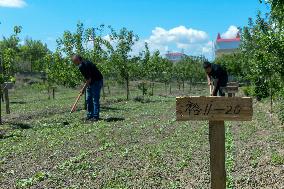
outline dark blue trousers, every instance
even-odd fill
[[[99,80],[101,81],[93,81],[91,85],[88,88],[87,86],[86,92],[87,110],[87,118],[92,118],[99,119],[100,109],[100,95],[101,89],[103,85],[103,80]]]

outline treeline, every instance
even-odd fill
[[[106,86],[109,80],[115,80],[125,85],[127,100],[129,97],[129,83],[132,81],[141,81],[139,87],[144,95],[147,93],[153,95],[155,82],[163,82],[165,86],[169,86],[173,81],[177,82],[179,86],[184,88],[185,82],[193,83],[204,80],[204,72],[202,68],[203,57],[195,57],[197,58],[188,57],[177,63],[173,63],[162,56],[158,50],[151,54],[147,42],[138,54],[133,52],[133,47],[139,39],[137,35],[132,31],[127,30],[126,28],[116,31],[110,27],[106,27],[102,25],[96,28],[85,28],[83,24],[78,22],[76,32],[66,31],[57,41],[57,47],[55,52],[51,52],[43,42],[30,39],[26,39],[21,45],[19,35],[22,29],[19,25],[14,28],[14,34],[8,38],[4,38],[0,42],[2,69],[1,82],[14,80],[14,73],[23,71],[40,72],[47,74],[46,82],[49,86],[54,84],[74,87],[81,83],[83,79],[77,68],[71,63],[70,58],[73,54],[79,54],[96,64],[103,73]]]
[[[14,34],[7,38],[5,36],[0,42],[0,55],[1,71],[0,80],[2,84],[5,81],[14,80],[14,74],[19,71],[28,71],[32,72],[39,71],[44,69],[42,63],[46,55],[50,54],[51,52],[44,43],[38,40],[33,40],[29,38],[25,39],[23,44],[21,44],[21,39],[18,37],[22,30],[22,26],[14,26]]]

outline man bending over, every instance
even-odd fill
[[[100,106],[100,92],[103,85],[103,77],[101,73],[96,66],[96,65],[89,61],[85,60],[79,55],[74,55],[72,58],[72,62],[76,65],[77,65],[80,71],[84,77],[86,81],[87,85],[86,92],[87,98],[86,96],[87,110],[87,116],[86,120],[97,121],[99,120]]]
[[[213,90],[210,92],[213,93],[209,95],[213,96],[217,96],[218,92],[219,94],[219,96],[225,96],[225,94],[222,89],[222,88],[227,86],[228,80],[228,75],[226,70],[222,67],[220,65],[211,63],[207,61],[205,61],[204,64],[204,68],[207,75],[208,85],[212,85],[213,83]]]

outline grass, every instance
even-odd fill
[[[81,121],[85,115],[80,101],[79,111],[69,115],[70,107],[79,91],[71,89],[61,89],[56,92],[56,99],[49,101],[47,93],[36,88],[19,88],[10,92],[11,109],[12,115],[4,115],[5,124],[0,127],[0,188],[141,188],[210,188],[208,126],[208,122],[175,122],[175,96],[184,95],[206,95],[207,91],[204,86],[196,86],[190,91],[182,92],[173,87],[173,94],[169,94],[164,91],[164,85],[156,85],[154,96],[141,97],[141,93],[132,85],[131,92],[131,100],[126,101],[122,87],[115,86],[102,102],[102,116],[103,120],[95,123]],[[266,120],[267,116],[263,111],[267,105],[266,103],[257,103],[253,106],[256,113],[252,122],[228,123],[226,131],[226,144],[227,188],[276,187],[281,185],[281,173],[273,176],[279,182],[273,182],[263,173],[262,169],[269,172],[282,170],[283,164],[283,139],[283,130],[277,126],[277,120],[273,126]],[[63,125],[66,121],[70,125]],[[256,164],[252,163],[255,158]]]
[[[226,131],[225,147],[226,151],[226,162],[225,160],[226,167],[227,179],[226,184],[226,188],[230,189],[233,188],[234,188],[234,179],[231,173],[233,173],[232,172],[234,168],[234,162],[235,164],[234,155],[234,150],[235,150],[234,146],[234,142],[233,135],[231,131],[231,125],[227,124]]]

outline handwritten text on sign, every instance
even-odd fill
[[[252,104],[252,99],[245,97],[235,97],[231,98],[225,97],[177,97],[176,102],[176,115],[178,121],[199,120],[213,120],[236,121],[248,121],[252,120],[253,111]]]

